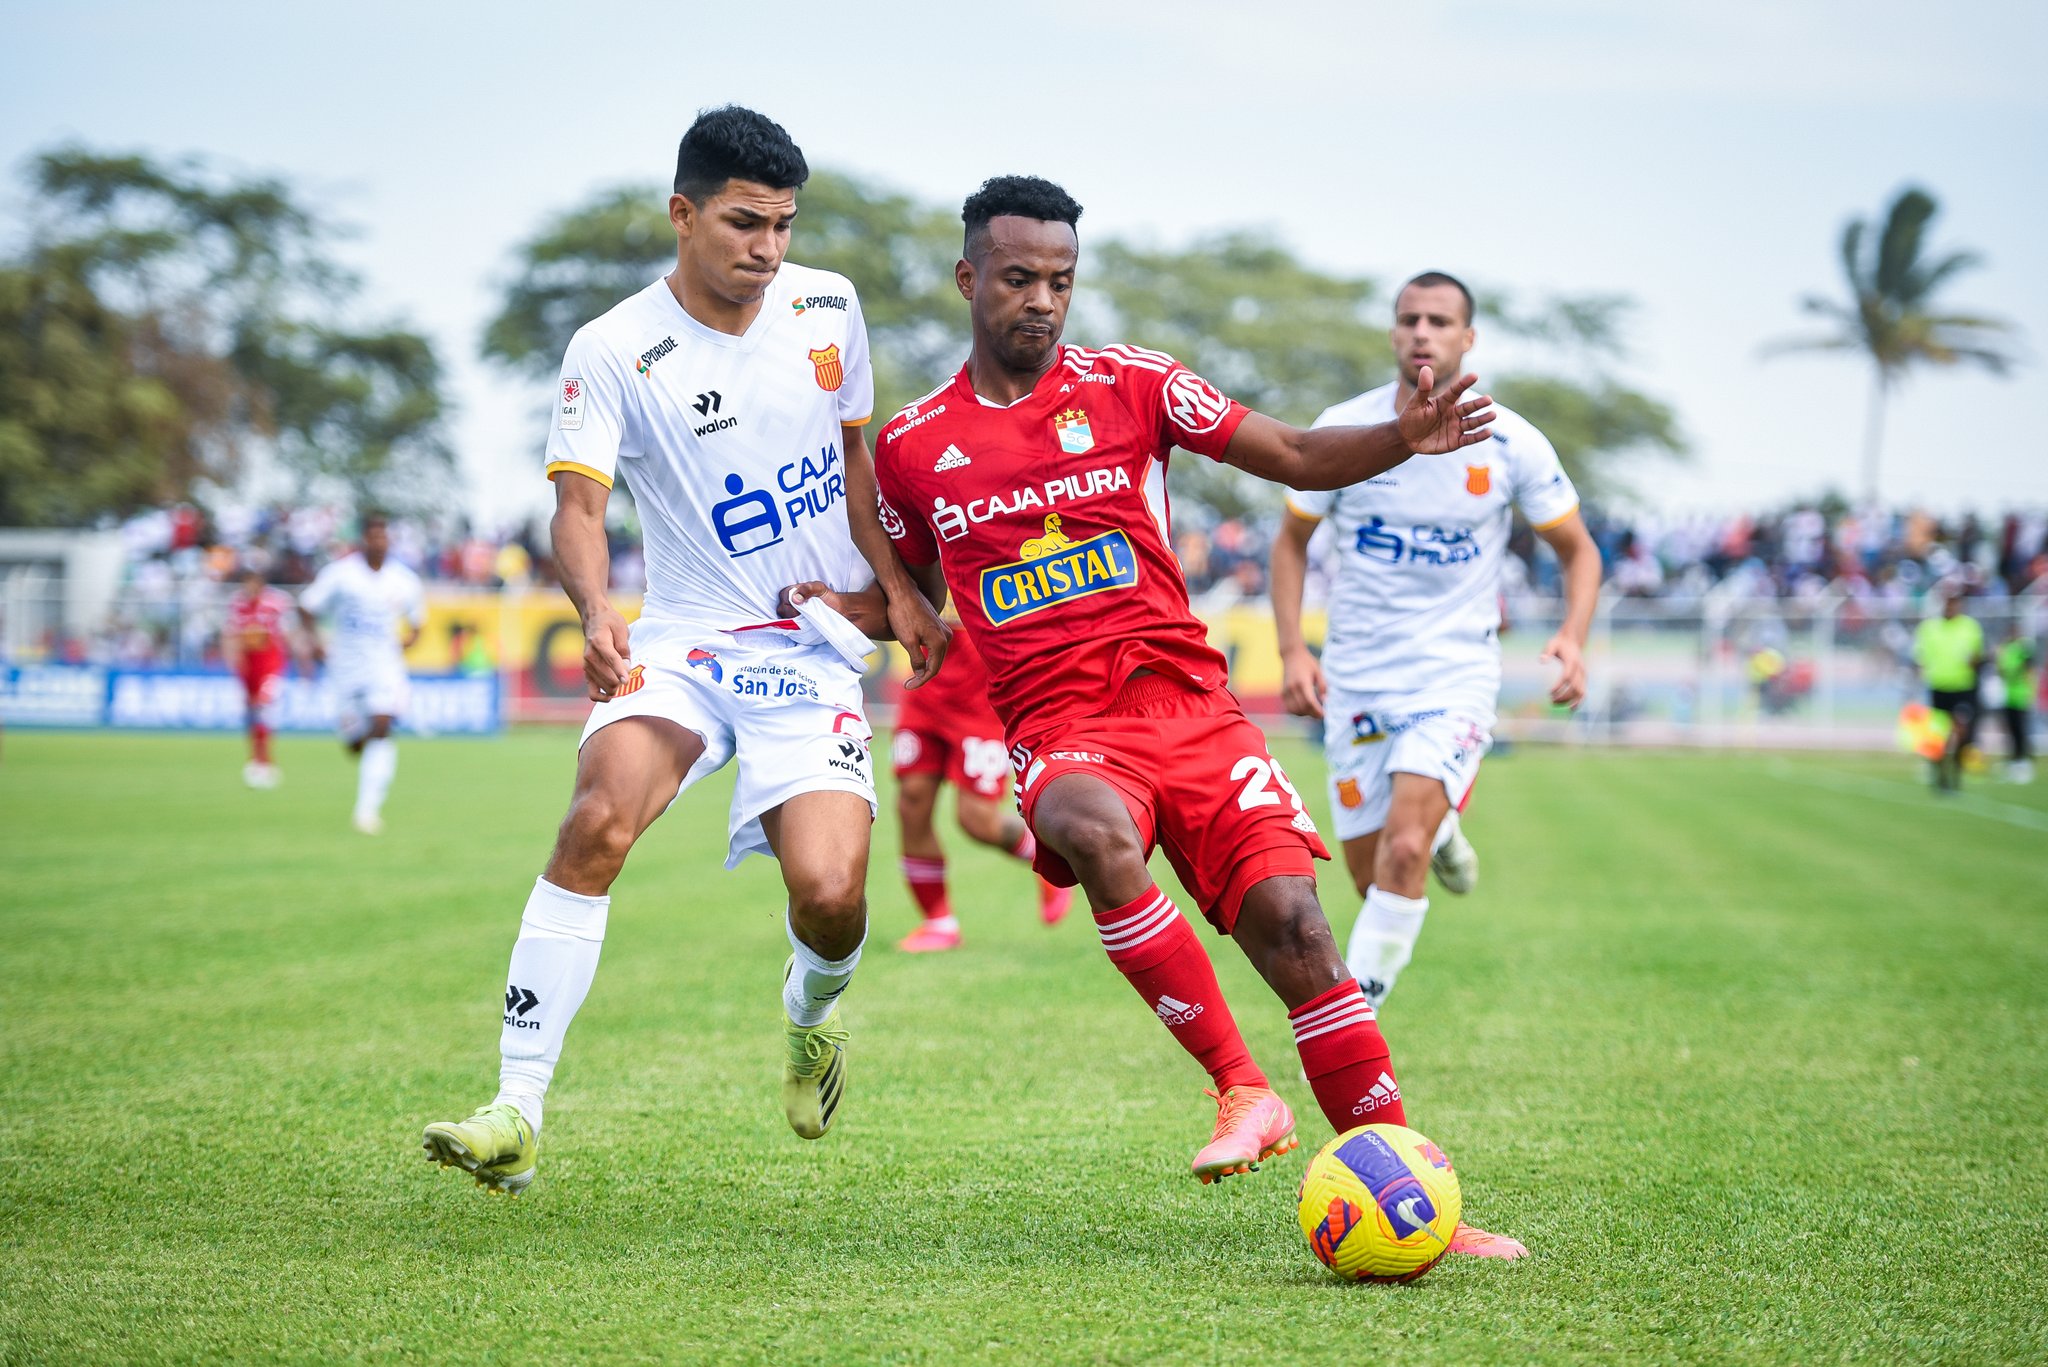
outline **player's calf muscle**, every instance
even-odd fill
[[[1275,877],[1256,884],[1247,892],[1232,935],[1260,975],[1291,1010],[1310,1000],[1348,976],[1311,879],[1302,877]]]

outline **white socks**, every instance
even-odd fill
[[[542,1100],[558,1061],[569,1024],[584,1001],[595,974],[607,919],[610,897],[588,897],[568,892],[540,877],[528,899],[510,961],[501,1036],[501,1085],[495,1101],[513,1103],[537,1132],[542,1122]]]
[[[1460,814],[1454,806],[1447,812],[1433,836],[1431,846],[1431,855],[1437,854],[1459,831]]]
[[[359,779],[355,815],[358,820],[374,819],[379,816],[395,773],[397,758],[396,740],[390,737],[370,739],[364,743],[359,761]]]
[[[1429,906],[1428,898],[1410,898],[1385,891],[1376,885],[1370,887],[1347,946],[1346,965],[1359,982],[1369,1002],[1377,1007],[1390,992],[1400,971],[1408,964]]]
[[[785,1010],[791,1022],[801,1026],[815,1026],[826,1021],[861,957],[861,946],[857,945],[848,957],[835,961],[825,960],[814,950],[799,939],[793,927],[785,923],[794,954],[794,963],[782,990]]]

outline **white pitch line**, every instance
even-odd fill
[[[1999,821],[2024,829],[2048,832],[2048,813],[1963,793],[1941,799],[1925,788],[1831,770],[1802,770],[1778,760],[1768,764],[1766,772],[1775,779],[1834,791],[1857,794],[1927,811],[1948,810]]]

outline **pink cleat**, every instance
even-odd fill
[[[1197,1153],[1191,1166],[1193,1175],[1207,1185],[1225,1176],[1250,1172],[1264,1159],[1286,1153],[1297,1146],[1294,1117],[1285,1102],[1267,1087],[1235,1086],[1220,1094],[1205,1088],[1205,1094],[1217,1100],[1219,1112],[1211,1142]]]
[[[1486,1232],[1461,1221],[1448,1246],[1448,1252],[1472,1256],[1513,1260],[1529,1256],[1529,1250],[1519,1240]]]
[[[936,921],[926,921],[897,944],[897,949],[910,953],[922,953],[946,951],[958,948],[962,938],[957,922],[949,926]]]
[[[1040,915],[1043,923],[1048,926],[1056,925],[1065,918],[1071,906],[1074,891],[1073,887],[1056,887],[1040,877],[1038,883]]]

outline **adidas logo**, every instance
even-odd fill
[[[1305,811],[1295,813],[1292,823],[1294,828],[1304,833],[1313,835],[1318,833],[1314,822]]]
[[[1378,1079],[1366,1094],[1352,1107],[1351,1112],[1354,1116],[1367,1115],[1383,1106],[1400,1100],[1401,1096],[1398,1085],[1389,1073],[1383,1070]]]
[[[1163,1023],[1169,1026],[1183,1025],[1192,1021],[1205,1010],[1201,1003],[1189,1004],[1167,995],[1162,995],[1155,1007],[1156,1013]]]
[[[530,989],[508,986],[505,995],[505,1006],[504,1023],[516,1029],[541,1029],[539,1021],[523,1019],[538,1005],[538,996]]]
[[[957,445],[949,445],[940,456],[933,467],[935,473],[947,471],[967,466],[972,460],[958,449]]]

